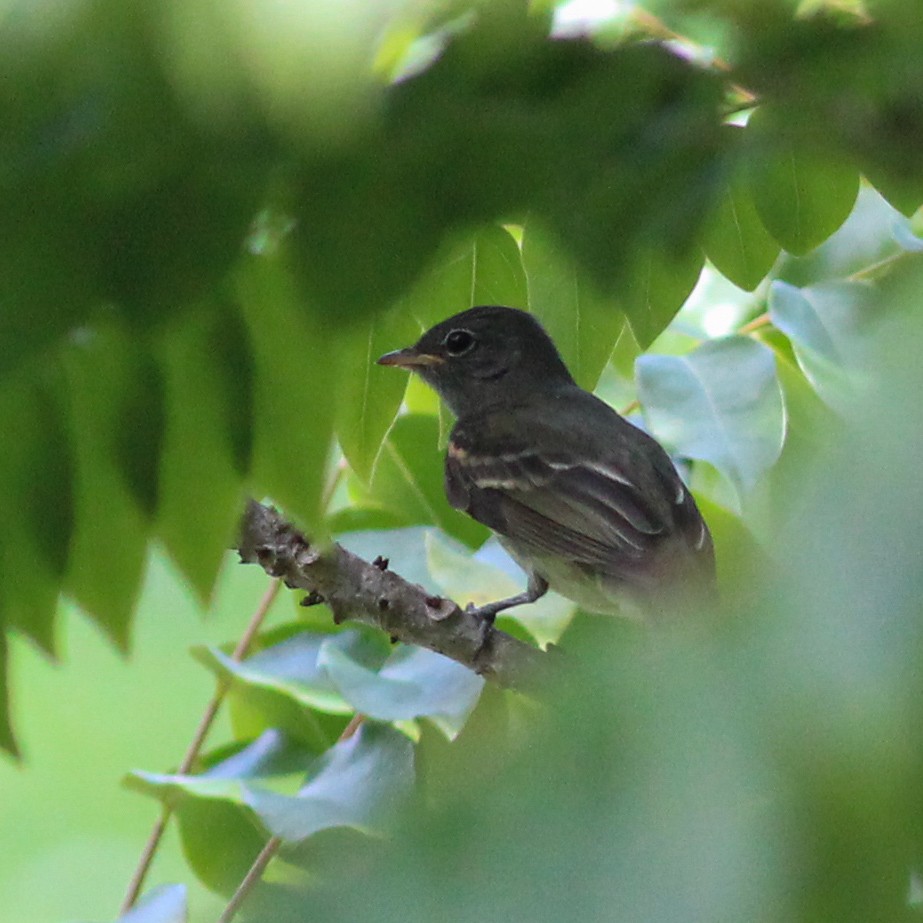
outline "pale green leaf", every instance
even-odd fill
[[[646,420],[652,432],[677,454],[711,463],[734,484],[739,494],[749,492],[780,455],[784,437],[784,410],[772,350],[755,340],[745,337],[729,337],[705,343],[695,351],[683,356],[646,355],[638,358],[637,369],[640,398]]]
[[[188,923],[186,886],[179,884],[157,886],[143,896],[134,907],[118,918],[117,923]]]
[[[414,780],[413,747],[409,739],[389,726],[365,722],[352,737],[336,744],[313,764],[309,772],[310,778],[294,798],[261,789],[252,789],[248,795],[249,803],[272,834],[288,841],[298,841],[324,829],[346,826],[369,832],[382,830],[394,812],[410,794]]]
[[[524,590],[526,579],[524,573],[520,583],[504,571],[475,557],[470,551],[454,546],[431,530],[426,537],[426,554],[430,574],[443,593],[463,606],[469,603],[479,606],[518,594]],[[575,604],[550,590],[546,595],[532,604],[516,607],[500,615],[501,619],[511,619],[522,625],[541,647],[556,642],[570,622],[576,609]]]

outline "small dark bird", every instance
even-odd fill
[[[479,306],[453,316],[427,331],[415,345],[383,355],[377,362],[415,371],[442,396],[457,418],[449,440],[445,469],[445,489],[450,503],[492,529],[529,578],[526,592],[475,609],[489,622],[503,609],[537,600],[551,587],[589,611],[652,618],[705,603],[716,593],[713,541],[693,498],[664,449],[656,441],[575,382],[549,336],[532,314],[504,306]]]

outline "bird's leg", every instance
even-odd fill
[[[482,635],[478,650],[478,654],[489,646],[494,622],[498,613],[513,607],[534,602],[544,596],[548,589],[548,582],[538,574],[532,573],[529,578],[526,590],[514,596],[506,598],[478,607],[469,604],[466,608],[467,613],[481,618],[481,631]]]

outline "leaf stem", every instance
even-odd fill
[[[284,841],[279,836],[271,836],[257,856],[218,919],[216,923],[231,923],[237,912],[252,890],[258,884],[270,862],[278,852]],[[364,715],[357,712],[350,720],[338,738],[337,743],[347,740],[354,735],[365,719]]]
[[[765,312],[741,326],[737,331],[739,335],[747,335],[766,326],[771,325],[772,321],[769,312]]]
[[[154,825],[142,851],[139,861],[130,881],[119,913],[124,914],[136,903],[173,810],[170,806],[164,806],[160,817]],[[205,710],[182,760],[177,769],[177,774],[188,774],[198,757],[204,742],[227,693],[229,685],[226,681],[219,681],[214,695]],[[242,660],[246,655],[281,587],[281,582],[274,578],[265,592],[230,657],[236,661]]]

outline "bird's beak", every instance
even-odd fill
[[[387,366],[393,366],[411,370],[440,365],[445,361],[441,356],[418,352],[415,347],[409,347],[388,353],[377,359],[377,364]]]

